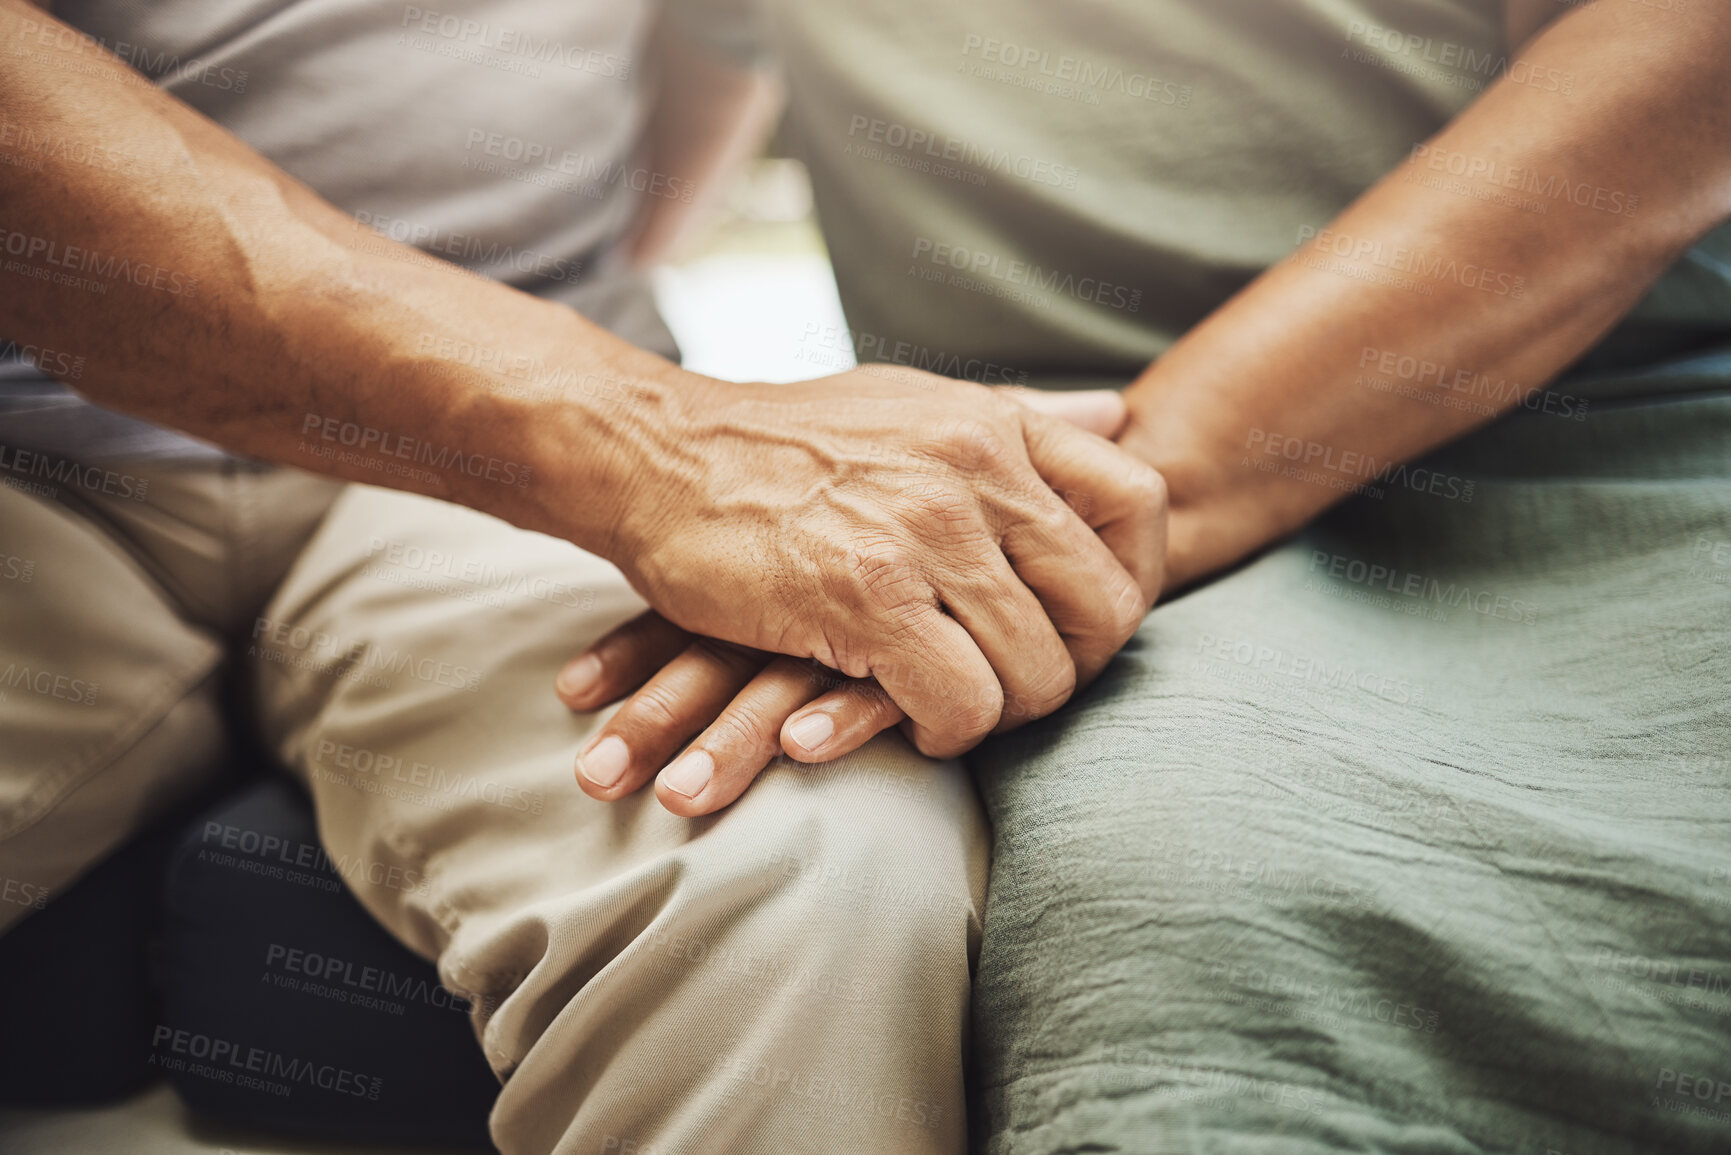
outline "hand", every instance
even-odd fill
[[[905,720],[903,713],[872,679],[847,679],[811,661],[778,656],[687,634],[650,611],[614,630],[567,666],[555,684],[562,701],[576,711],[592,710],[637,691],[596,733],[578,759],[577,780],[587,794],[609,802],[630,795],[659,770],[655,794],[669,811],[691,817],[714,812],[735,801],[773,758],[784,752],[806,762],[830,761],[863,745],[880,731]],[[603,774],[623,764],[621,776],[606,787],[596,780],[596,766]]]
[[[1020,721],[1050,713],[1069,699],[1080,667],[1097,668],[1130,637],[1158,588],[1163,561],[1160,477],[1107,442],[980,386],[899,368],[857,371],[813,383],[753,386],[708,382],[650,422],[635,422],[620,440],[632,482],[606,553],[654,608],[689,632],[793,657],[809,657],[849,677],[873,677],[912,720],[909,733],[922,753],[943,758],[972,746],[1009,714]]]
[[[858,748],[880,731],[905,719],[900,707],[873,680],[843,678],[814,662],[784,658],[690,634],[651,611],[613,631],[567,665],[555,685],[563,701],[574,710],[594,710],[638,688],[638,692],[594,735],[579,763],[579,781],[591,796],[610,801],[629,794],[665,765],[656,792],[666,808],[689,817],[712,812],[732,802],[775,755],[784,752],[805,762],[827,761]],[[1003,394],[1104,437],[1119,432],[1125,418],[1117,393],[1040,394],[1030,390],[998,390]],[[1109,651],[1077,665],[1078,685],[1091,680],[1111,655]],[[1004,713],[995,729],[1006,730],[1032,717]],[[689,751],[671,766],[669,760],[694,735]],[[599,764],[602,777],[619,774],[605,787],[592,775]]]

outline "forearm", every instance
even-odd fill
[[[595,548],[607,536],[610,501],[570,501],[575,493],[619,492],[608,452],[626,420],[643,421],[666,402],[680,371],[617,340],[570,311],[449,266],[364,229],[226,133],[92,46],[79,44],[48,17],[15,1],[0,3],[0,41],[9,55],[0,79],[0,114],[15,140],[33,142],[32,165],[0,165],[7,265],[0,273],[0,333],[21,343],[74,352],[84,359],[77,388],[102,403],[268,460],[452,499]]]
[[[1148,371],[1129,393],[1133,423],[1124,443],[1166,473],[1172,504],[1170,575],[1175,587],[1230,564],[1304,523],[1388,464],[1407,461],[1492,419],[1567,367],[1610,329],[1687,245],[1731,214],[1731,93],[1722,65],[1731,46],[1731,10],[1703,4],[1682,12],[1605,2],[1561,18],[1521,55],[1529,67],[1574,74],[1573,96],[1504,80],[1310,242],[1211,316]],[[1501,173],[1519,170],[1607,194],[1582,205],[1557,197],[1543,214],[1417,182],[1438,161]],[[1388,392],[1365,386],[1386,353],[1417,369]],[[1476,392],[1471,408],[1438,404],[1462,382],[1508,382],[1508,387]]]

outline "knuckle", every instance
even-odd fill
[[[868,679],[856,679],[845,684],[845,689],[854,712],[860,719],[876,723],[898,715],[900,710],[888,693],[877,681]]]
[[[831,636],[825,634],[812,659],[820,666],[845,677],[868,677],[871,671],[871,659],[870,648],[865,639],[858,637],[851,630]]]
[[[1078,677],[1076,667],[1066,654],[1062,659],[1054,662],[1042,672],[1014,704],[1015,710],[1006,709],[1006,714],[1013,713],[1023,720],[1030,720],[1051,714],[1064,705],[1075,692]]]
[[[1007,455],[1005,437],[993,423],[977,418],[965,418],[948,424],[936,435],[937,447],[944,460],[960,469],[970,472],[994,471],[1005,462]]]
[[[1127,488],[1140,509],[1164,512],[1168,506],[1169,496],[1166,480],[1160,472],[1150,467],[1139,464],[1128,480]]]
[[[1112,622],[1115,645],[1121,646],[1137,632],[1151,607],[1147,597],[1137,581],[1126,578],[1121,584],[1114,599]]]
[[[1032,528],[1047,538],[1060,536],[1072,528],[1076,520],[1076,513],[1070,506],[1058,501],[1042,503],[1027,516]]]
[[[987,735],[996,727],[1003,714],[1004,698],[1001,688],[994,684],[973,694],[961,694],[945,718],[947,733],[971,745]]]
[[[988,736],[991,728],[980,729],[972,727],[964,729],[957,725],[953,719],[946,717],[939,724],[914,727],[913,732],[916,747],[920,753],[928,757],[942,759],[956,757],[966,752]]]
[[[926,602],[908,602],[880,614],[872,624],[877,634],[869,663],[869,673],[888,689],[931,699],[948,700],[957,685],[947,670],[937,666],[944,659],[937,653],[942,644],[941,612]]]
[[[846,563],[848,581],[861,598],[869,605],[881,608],[891,608],[907,604],[918,597],[920,586],[911,552],[901,543],[891,540],[859,544],[849,551]]]
[[[940,760],[958,756],[967,749],[966,743],[956,741],[946,736],[920,731],[915,735],[915,746],[919,753],[925,757]]]
[[[1090,523],[1097,507],[1096,493],[1088,489],[1054,488],[1053,492],[1076,519],[1085,523]]]
[[[980,524],[978,506],[970,495],[942,485],[928,484],[906,492],[903,496],[902,518],[925,533],[949,537],[968,533]]]
[[[668,730],[679,724],[681,717],[679,704],[672,691],[663,686],[651,684],[638,691],[613,719],[613,728],[638,728],[658,732]]]
[[[779,745],[779,735],[772,736],[763,719],[751,711],[731,710],[720,716],[711,726],[703,744],[707,747],[735,753],[761,751],[773,745]]]
[[[918,753],[927,758],[940,759],[952,756],[951,741],[923,728],[913,727],[910,736],[913,744]]]

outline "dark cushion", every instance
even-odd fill
[[[152,1032],[158,1016],[147,963],[160,918],[158,898],[164,866],[179,829],[179,822],[147,833],[95,868],[0,937],[0,991],[9,992],[0,1039],[0,1105],[35,1107],[85,1106],[115,1101],[138,1091],[155,1077],[149,1061]]]
[[[312,810],[305,796],[287,781],[272,778],[247,788],[196,818],[181,833],[169,863],[157,973],[162,1012],[151,1030],[150,1060],[193,1109],[233,1123],[317,1138],[427,1145],[487,1146],[486,1119],[499,1089],[470,1027],[466,1004],[440,988],[434,966],[405,949],[373,920],[346,889],[319,846]]]

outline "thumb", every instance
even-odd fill
[[[1128,411],[1121,394],[1115,390],[1049,391],[1014,386],[1004,388],[1011,397],[1032,410],[1063,420],[1086,431],[1107,439],[1115,439],[1128,420]]]

